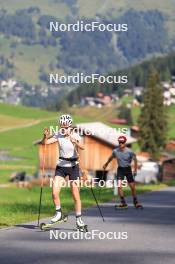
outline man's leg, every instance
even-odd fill
[[[118,192],[121,202],[124,201],[125,201],[124,194],[122,186],[118,186]]]
[[[117,208],[127,208],[127,204],[124,197],[124,194],[122,186],[122,180],[123,176],[120,180],[120,177],[117,181],[118,188],[118,192],[120,199],[120,204],[115,206]]]
[[[126,200],[125,202],[124,194],[122,186],[120,186],[119,188],[118,186],[118,191],[121,203],[121,205],[126,205]]]
[[[128,183],[130,187],[133,198],[136,197],[137,197],[136,191],[135,182],[134,181],[132,182],[128,182]]]
[[[133,198],[133,202],[135,207],[137,208],[141,208],[142,207],[140,203],[138,202],[136,190],[136,186],[134,181],[130,182],[128,182],[128,183],[130,187]]]
[[[127,206],[124,196],[124,194],[122,186],[122,181],[124,180],[125,174],[123,169],[119,167],[118,167],[116,179],[117,178],[118,193],[120,198],[120,200],[121,202],[119,206],[117,205],[114,207],[119,208],[127,208]]]
[[[133,199],[133,204],[134,202],[135,207],[139,207],[141,206],[138,202],[136,190],[136,187],[134,178],[131,168],[128,168],[126,172],[126,176],[129,186],[130,187]]]

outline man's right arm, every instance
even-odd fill
[[[113,160],[114,156],[113,154],[112,154],[104,165],[103,168],[105,170],[110,162]]]

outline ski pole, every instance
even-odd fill
[[[101,187],[99,187],[98,200],[100,200],[101,191]],[[105,172],[105,170],[103,170],[102,177],[102,182],[104,180]]]
[[[41,210],[42,196],[43,191],[44,179],[45,167],[46,151],[46,142],[44,145],[43,159],[42,164],[42,170],[41,181],[40,196],[39,201],[38,216],[38,226],[39,228],[40,214]]]
[[[96,197],[92,187],[92,183],[91,186],[91,191],[93,195],[95,201],[98,208],[103,221],[104,222],[105,222],[104,217],[102,213],[102,211],[99,205]]]
[[[103,221],[104,222],[105,222],[101,209],[99,205],[96,197],[92,187],[92,181],[91,183],[91,191],[94,199],[98,208]],[[80,156],[77,149],[76,148],[75,146],[75,150],[76,152],[78,157],[79,163],[80,164]],[[81,170],[82,170],[81,167],[81,165],[80,165],[79,165]]]

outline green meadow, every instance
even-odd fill
[[[33,108],[29,108],[22,106],[16,106],[4,104],[0,104],[0,122],[7,119],[9,121],[3,123],[3,126],[0,125],[0,128],[5,130],[0,131],[0,150],[7,150],[11,156],[18,158],[20,159],[18,160],[0,161],[0,168],[4,169],[4,165],[8,169],[12,168],[17,168],[20,170],[27,166],[32,169],[36,170],[38,162],[37,146],[33,144],[37,140],[41,139],[43,134],[43,129],[50,126],[57,127],[57,120],[59,113],[55,112],[51,112],[39,109]],[[89,119],[82,116],[75,115],[74,118],[75,123],[87,121]],[[0,183],[1,181],[1,177],[4,172],[0,171]],[[14,123],[14,119],[19,122]],[[13,122],[13,127],[12,124],[12,120]]]
[[[0,223],[0,228],[12,226],[18,224],[36,220],[36,226],[37,224],[38,208],[40,189],[39,187],[35,187],[31,189],[7,188],[1,189],[0,212],[1,210]],[[41,211],[41,218],[47,217],[51,217],[54,213],[54,207],[52,201],[51,188],[45,186],[43,190],[43,195]],[[62,206],[64,213],[68,213],[74,210],[74,206],[73,201],[71,197],[70,189],[64,187],[61,191],[61,196]],[[96,205],[90,189],[91,188],[81,188],[81,194],[82,204],[83,208]],[[109,188],[103,188],[101,191],[100,199],[97,200],[101,203],[113,200],[115,201],[116,199],[113,194],[113,189]],[[156,185],[146,185],[148,186],[140,185],[137,188],[138,194],[146,192],[161,189],[167,186],[164,184],[160,184]],[[94,193],[98,199],[99,190],[98,188],[94,188]],[[130,193],[129,189],[125,187],[125,195],[129,195]]]

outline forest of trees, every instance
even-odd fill
[[[101,22],[105,24],[112,23],[127,23],[129,28],[127,32],[117,34],[117,43],[113,42],[113,36],[111,32],[90,32],[85,32],[73,33],[67,32],[61,33],[54,32],[53,35],[57,37],[61,36],[61,43],[64,56],[58,57],[58,66],[64,68],[64,70],[79,71],[89,73],[104,73],[112,71],[115,69],[125,67],[129,64],[137,61],[146,57],[147,54],[157,52],[161,53],[166,52],[166,45],[168,45],[168,41],[167,32],[164,26],[165,19],[163,15],[158,11],[137,12],[137,11],[131,9],[117,19],[111,19],[110,21],[100,17]],[[84,19],[84,22],[91,22],[90,20]],[[73,21],[67,21],[72,23]]]
[[[97,31],[93,32],[49,32],[49,21],[59,21],[56,17],[41,14],[39,8],[35,7],[31,7],[27,9],[18,10],[13,14],[9,14],[4,10],[0,10],[0,31],[6,38],[14,37],[18,37],[18,41],[11,43],[14,47],[21,43],[25,45],[40,45],[46,48],[50,46],[54,47],[58,47],[58,53],[54,55],[57,59],[57,62],[54,67],[63,69],[67,73],[83,72],[87,74],[96,73],[104,74],[112,71],[115,69],[121,69],[144,58],[149,54],[166,52],[166,45],[168,45],[168,38],[167,33],[164,27],[165,19],[161,12],[152,10],[143,12],[139,12],[132,9],[126,12],[121,16],[115,19],[114,18],[108,19],[99,16],[100,22],[105,24],[112,23],[128,23],[129,27],[128,31],[123,33],[101,32]],[[67,17],[59,23],[76,23],[76,13],[74,19],[72,16]],[[70,0],[66,2],[70,2],[72,8],[76,8],[76,1]],[[93,21],[83,17],[84,23]],[[42,81],[47,82],[47,80],[41,76]],[[117,34],[116,41],[114,35]],[[61,54],[59,52],[61,46]]]
[[[160,80],[165,81],[170,81],[172,76],[175,76],[175,53],[173,52],[167,56],[154,58],[126,69],[121,70],[114,73],[112,74],[117,76],[120,75],[127,75],[129,80],[128,84],[122,85],[117,84],[111,85],[106,84],[102,85],[101,86],[98,82],[92,85],[88,84],[84,84],[80,85],[77,89],[72,91],[71,93],[67,95],[67,99],[70,104],[78,104],[83,96],[95,96],[97,92],[103,92],[104,94],[115,93],[122,97],[123,94],[125,89],[132,89],[133,86],[141,86],[145,87],[146,86],[148,81],[148,77],[151,67],[154,67],[158,72],[160,76]]]
[[[136,86],[146,86],[149,68],[152,63],[159,72],[161,80],[170,80],[171,75],[175,75],[174,54],[166,58],[155,59],[141,64],[136,64],[148,55],[156,53],[163,54],[168,51],[168,47],[174,48],[170,43],[165,28],[165,18],[161,12],[153,10],[142,12],[131,9],[115,19],[114,17],[108,18],[99,15],[98,18],[101,23],[128,23],[129,27],[128,31],[124,33],[112,33],[117,35],[116,40],[111,32],[66,32],[49,32],[49,21],[59,21],[56,17],[41,13],[39,7],[32,7],[24,9],[18,10],[14,13],[8,13],[6,10],[0,9],[0,33],[3,39],[11,39],[10,45],[11,49],[10,55],[2,54],[0,61],[0,80],[7,79],[11,77],[15,78],[15,71],[16,67],[13,56],[18,45],[30,46],[39,45],[46,48],[47,53],[47,47],[54,47],[55,52],[54,61],[49,61],[48,68],[41,65],[37,73],[38,77],[45,86],[49,86],[49,71],[55,72],[61,69],[67,74],[74,74],[78,72],[83,72],[86,74],[96,73],[107,74],[112,71],[114,75],[128,75],[129,82],[127,85],[89,84],[83,84],[73,91],[73,87],[67,90],[72,90],[65,99],[71,104],[78,104],[83,96],[94,96],[99,90],[107,94],[111,93],[115,93],[120,96],[123,94],[124,89]],[[76,22],[76,13],[74,17],[72,16],[65,17],[61,22],[68,23],[72,23]],[[66,0],[72,6],[70,7],[76,9],[76,1],[72,0]],[[84,22],[91,22],[91,19],[83,18]],[[28,100],[27,104],[32,103],[32,100]],[[49,99],[49,105],[52,100],[53,99]],[[64,92],[58,95],[59,98]],[[30,88],[31,83],[27,83]],[[65,90],[63,86],[61,90]],[[55,96],[53,101],[55,104]]]
[[[134,58],[138,59],[139,58],[145,58],[149,49],[149,53],[160,52],[165,52],[168,41],[167,31],[164,23],[166,18],[159,12],[154,10],[147,12],[138,12],[133,9],[125,13],[121,18],[122,22],[128,23],[130,29],[124,34],[120,34],[118,40],[118,45],[129,62],[132,62]]]
[[[5,80],[14,76],[14,74],[13,70],[14,66],[12,62],[11,62],[6,58],[2,55],[0,55],[0,80]]]

